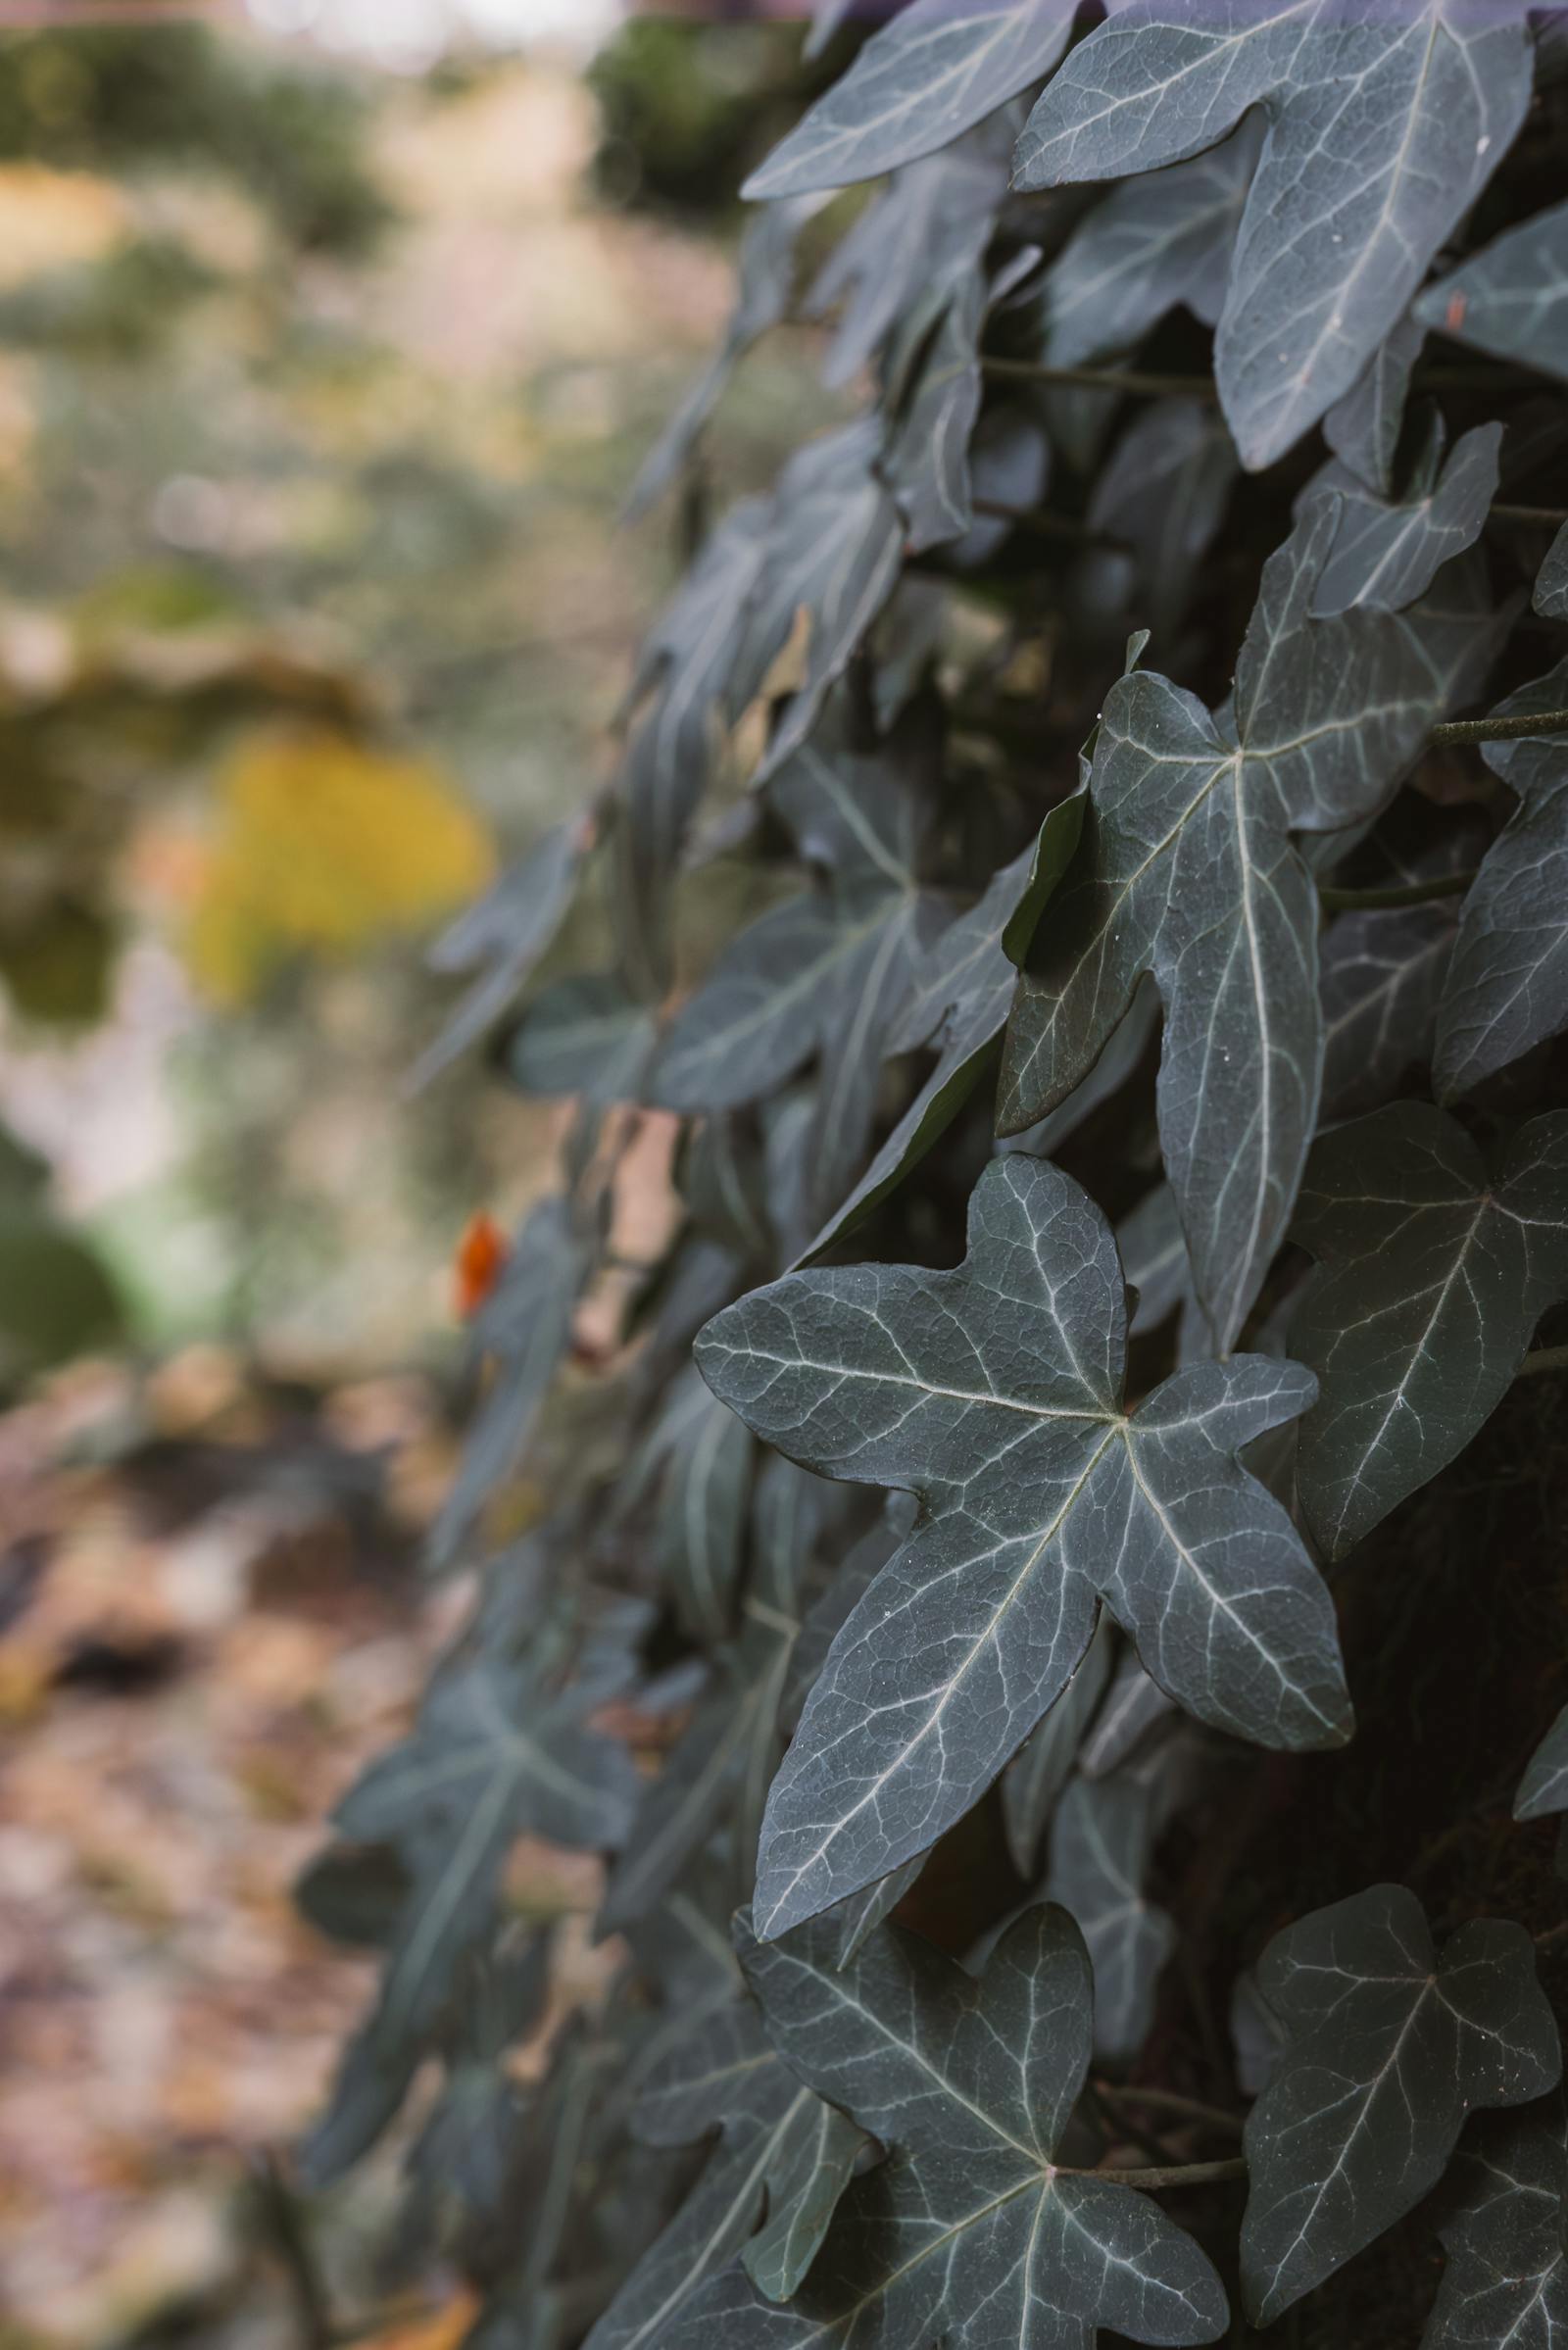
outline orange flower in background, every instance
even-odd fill
[[[465,1319],[472,1318],[492,1296],[510,1258],[510,1248],[500,1228],[489,1214],[481,1210],[470,1219],[460,1242],[455,1264],[458,1314]]]

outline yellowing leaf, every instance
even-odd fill
[[[220,779],[226,820],[202,888],[189,940],[190,960],[201,984],[220,1001],[245,1002],[275,964],[295,952],[349,952],[382,935],[428,921],[479,889],[491,870],[491,845],[481,823],[430,762],[387,754],[329,729],[312,729],[255,735],[240,746]]]

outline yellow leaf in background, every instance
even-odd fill
[[[463,2292],[443,2311],[355,2338],[351,2350],[457,2350],[479,2312],[475,2297]]]
[[[480,821],[434,764],[389,754],[335,731],[311,729],[251,736],[238,748],[219,780],[225,817],[195,911],[189,951],[197,980],[220,1002],[249,1001],[271,967],[299,951],[348,953],[389,933],[421,926],[473,895],[490,875],[491,841]]]
[[[88,173],[56,171],[37,163],[17,162],[0,165],[0,287],[10,289],[42,272],[96,262],[125,237],[128,227],[128,211],[122,193],[108,181]]]

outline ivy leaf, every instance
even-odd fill
[[[574,1230],[568,1201],[554,1198],[533,1210],[518,1233],[497,1287],[471,1325],[475,1352],[494,1361],[493,1379],[467,1438],[459,1471],[430,1535],[430,1553],[437,1566],[449,1565],[492,1492],[513,1469],[525,1449],[547,1393],[570,1341],[572,1313],[591,1267],[592,1251]]]
[[[1153,403],[1129,426],[1097,479],[1086,516],[1091,527],[1123,540],[1136,557],[1139,602],[1155,635],[1169,635],[1182,616],[1196,582],[1198,564],[1217,531],[1238,471],[1229,433],[1213,412],[1193,401],[1174,399]]]
[[[1438,1956],[1419,1900],[1402,1885],[1379,1885],[1312,1914],[1272,1940],[1258,1968],[1260,1992],[1290,2033],[1286,2054],[1249,2117],[1244,2137],[1250,2185],[1241,2237],[1243,2298],[1254,2324],[1267,2324],[1400,2219],[1442,2178],[1469,2110],[1522,2103],[1554,2087],[1562,2071],[1556,2025],[1536,1981],[1533,1945],[1520,1926],[1487,1919],[1460,1926]]]
[[[1149,1676],[1131,1649],[1124,1649],[1119,1656],[1109,1691],[1086,1738],[1079,1758],[1079,1768],[1087,1779],[1101,1778],[1118,1769],[1134,1752],[1148,1730],[1171,1710],[1171,1698]]]
[[[1444,2278],[1422,2341],[1422,2350],[1550,2350],[1568,2327],[1568,2148],[1561,2100],[1554,2098],[1542,2108],[1484,2121],[1467,2132],[1446,2192],[1446,2209],[1439,2236],[1447,2258]]]
[[[1028,1127],[1066,1099],[1097,1061],[1144,973],[1152,971],[1166,1009],[1157,1104],[1162,1150],[1187,1238],[1195,1281],[1221,1353],[1233,1346],[1285,1229],[1316,1120],[1323,1046],[1317,984],[1318,893],[1291,835],[1335,830],[1375,812],[1413,757],[1451,688],[1439,622],[1364,612],[1314,621],[1309,606],[1336,528],[1334,506],[1313,505],[1291,539],[1269,560],[1238,665],[1235,709],[1216,717],[1163,678],[1133,670],[1110,688],[1098,732],[1083,848],[1020,983],[1004,1052],[998,1125],[1004,1133]]]
[[[625,519],[636,520],[659,499],[681,472],[745,353],[788,316],[794,284],[796,248],[803,227],[821,207],[822,198],[770,205],[754,218],[743,238],[737,262],[738,296],[718,350],[682,399],[641,468],[626,502]]]
[[[910,974],[901,1008],[886,1037],[886,1051],[893,1055],[924,1047],[938,1051],[936,1066],[863,1175],[803,1254],[808,1263],[844,1239],[910,1173],[952,1124],[994,1056],[1016,986],[1015,959],[1026,952],[1041,913],[1069,864],[1080,835],[1084,807],[1083,795],[1074,795],[1048,815],[1033,846],[997,873],[976,906],[939,935]]]
[[[1425,339],[1425,328],[1409,314],[1395,326],[1379,346],[1362,378],[1324,416],[1324,439],[1348,471],[1386,498],[1393,494],[1395,462],[1400,437],[1409,380]]]
[[[721,518],[642,649],[631,695],[634,706],[654,697],[632,733],[616,787],[619,817],[612,836],[616,903],[621,924],[621,959],[637,981],[655,993],[669,976],[668,898],[695,812],[704,797],[714,762],[714,731],[737,718],[760,680],[740,666],[753,609],[773,540],[773,502],[760,497],[740,501]],[[783,637],[757,648],[764,672]]]
[[[429,953],[430,967],[443,974],[464,974],[487,965],[436,1039],[416,1062],[410,1085],[421,1088],[479,1039],[517,997],[555,938],[575,892],[588,837],[587,827],[571,820],[554,827],[531,854],[444,933]]]
[[[613,973],[570,976],[542,991],[526,1010],[508,1043],[507,1063],[513,1077],[522,1093],[549,1098],[575,1096],[598,1107],[636,1099],[655,1034],[653,1014],[633,998]]]
[[[1255,470],[1279,458],[1353,385],[1418,288],[1432,258],[1481,192],[1519,129],[1530,98],[1532,51],[1523,9],[1453,14],[1433,0],[1416,7],[1348,16],[1331,0],[1217,0],[1199,17],[1170,0],[1135,0],[1074,49],[1035,108],[1015,153],[1014,185],[1027,190],[1149,171],[1207,150],[1253,106],[1263,107],[1269,127],[1242,219],[1214,353],[1221,399],[1245,465]]]
[[[848,73],[824,95],[741,189],[747,199],[774,198],[842,186],[878,175],[940,150],[1050,72],[1068,42],[1074,11],[1070,0],[918,0],[867,42]]]
[[[1157,1822],[1152,1790],[1130,1773],[1110,1778],[1074,1780],[1064,1795],[1053,1827],[1046,1895],[1071,1912],[1084,1936],[1094,1970],[1094,2049],[1104,2060],[1118,2061],[1136,2056],[1152,2029],[1156,1980],[1175,1947],[1176,1930],[1168,1913],[1145,1900],[1142,1884],[1152,1853]]]
[[[1568,203],[1559,204],[1508,230],[1425,292],[1415,307],[1415,317],[1425,325],[1462,343],[1568,379]]]
[[[1324,1265],[1291,1324],[1292,1350],[1319,1376],[1319,1401],[1300,1426],[1298,1491],[1312,1528],[1331,1556],[1341,1556],[1397,1502],[1435,1475],[1477,1433],[1515,1378],[1539,1317],[1568,1287],[1568,1112],[1538,1117],[1489,1159],[1453,1120],[1430,1105],[1401,1102],[1325,1135],[1312,1150],[1294,1237]]]
[[[724,1640],[730,1630],[742,1565],[751,1480],[752,1446],[732,1416],[719,1409],[689,1366],[672,1388],[669,1401],[654,1442],[665,1464],[654,1539],[654,1553],[661,1586],[688,1631],[700,1640],[715,1644]]]
[[[978,1982],[918,1938],[884,1927],[847,1970],[837,1971],[817,1930],[766,1947],[741,1937],[741,1956],[772,2039],[794,2072],[895,2150],[889,2161],[851,2183],[814,2266],[787,2311],[769,2310],[736,2274],[720,2278],[685,2312],[667,2350],[722,2341],[729,2350],[835,2341],[847,2350],[943,2340],[958,2350],[1026,2340],[1088,2350],[1099,2326],[1159,2344],[1214,2340],[1228,2323],[1224,2288],[1200,2247],[1145,2196],[1052,2164],[1089,2067],[1093,1992],[1088,1955],[1075,1926],[1061,1911],[1036,1907],[1009,1928]]]
[[[867,365],[920,295],[954,286],[983,262],[1007,186],[1006,152],[986,124],[975,133],[895,173],[886,191],[866,206],[821,269],[805,299],[806,316],[819,319],[842,303],[842,313],[822,367],[823,382],[836,389],[850,382]]]
[[[1443,563],[1475,541],[1496,493],[1502,426],[1493,422],[1466,432],[1443,465],[1445,430],[1441,414],[1434,410],[1428,434],[1403,499],[1395,503],[1368,489],[1346,465],[1333,462],[1315,477],[1307,496],[1337,494],[1340,503],[1338,527],[1331,552],[1318,579],[1311,608],[1314,616],[1330,616],[1362,605],[1394,612],[1415,601],[1430,586]]]
[[[1321,940],[1321,992],[1325,1036],[1322,1111],[1325,1122],[1337,1122],[1360,1114],[1387,1101],[1412,1067],[1430,1064],[1439,1003],[1458,928],[1462,899],[1449,895],[1406,906],[1352,909],[1336,914]],[[1382,841],[1378,879],[1392,885],[1420,883],[1455,873],[1474,861],[1474,839],[1466,828],[1409,857]]]
[[[1200,1351],[1200,1323],[1192,1285],[1191,1270],[1174,1194],[1167,1183],[1158,1183],[1117,1228],[1117,1243],[1130,1291],[1136,1294],[1136,1304],[1129,1327],[1129,1336],[1140,1337],[1156,1329],[1179,1309],[1183,1315],[1178,1358],[1184,1360]]]
[[[736,2002],[696,2031],[652,2079],[639,2100],[632,2122],[638,2135],[657,2147],[690,2144],[717,2126],[721,2142],[673,2221],[633,2272],[589,2335],[584,2350],[636,2350],[656,2340],[663,2344],[691,2297],[755,2235],[765,2210],[768,2224],[750,2256],[768,2286],[791,2292],[815,2254],[862,2141],[862,2133],[839,2114],[825,2121],[823,2105],[778,2061],[750,2003]]]
[[[1537,580],[1533,601],[1534,610],[1543,616],[1568,621],[1568,522],[1557,533]]]
[[[354,2163],[392,2119],[449,2006],[461,1963],[494,1926],[500,1871],[514,1839],[526,1831],[586,1849],[614,1848],[626,1833],[639,1784],[626,1749],[582,1725],[596,1692],[546,1689],[532,1665],[490,1655],[460,1654],[436,1674],[412,1736],[369,1768],[337,1810],[334,1824],[351,1840],[394,1847],[412,1879],[370,2018],[347,2050],[328,2111],[313,2131],[302,2156],[313,2181],[325,2184]]]
[[[1439,1011],[1434,1075],[1439,1100],[1451,1102],[1568,1023],[1568,735],[1560,733],[1485,746],[1485,759],[1518,797],[1519,806],[1488,854],[1467,896]],[[1506,699],[1494,714],[1504,716],[1568,708],[1567,658],[1544,676]]]
[[[1088,1648],[1061,1693],[1005,1770],[1001,1785],[1004,1820],[1009,1851],[1019,1876],[1027,1880],[1034,1874],[1041,1839],[1073,1770],[1083,1737],[1103,1694],[1111,1673],[1115,1636],[1108,1616],[1102,1610]]]
[[[1158,173],[1125,178],[1075,229],[1047,276],[1040,298],[1045,331],[1041,357],[1050,366],[1069,367],[1127,351],[1178,303],[1211,327],[1220,317],[1234,242],[1263,135],[1261,122],[1250,119],[1230,137],[1193,160]]]
[[[1236,1448],[1305,1407],[1313,1385],[1296,1366],[1248,1356],[1178,1372],[1126,1418],[1121,1407],[1126,1312],[1122,1273],[1104,1218],[1057,1168],[1014,1154],[986,1168],[970,1201],[968,1256],[955,1272],[872,1265],[791,1275],[726,1308],[698,1339],[696,1359],[713,1391],[785,1454],[827,1476],[914,1491],[924,1503],[920,1523],[840,1630],[770,1795],[759,1862],[759,1931],[772,1937],[926,1849],[975,1800],[1066,1685],[1089,1642],[1102,1596],[1161,1683],[1199,1718],[1268,1744],[1304,1747],[1341,1742],[1350,1726],[1330,1601],[1286,1516],[1235,1460]]]
[[[851,751],[844,704],[835,702],[818,729],[774,775],[768,793],[808,858],[830,867],[830,882],[775,906],[740,934],[669,1027],[648,1075],[649,1098],[662,1106],[690,1111],[737,1106],[779,1085],[814,1053],[819,1059],[819,1085],[808,1147],[811,1196],[823,1205],[842,1198],[860,1165],[875,1111],[874,1072],[921,954],[944,918],[941,903],[921,890],[915,870],[941,744],[930,706],[916,702],[889,740],[867,756]]]
[[[1513,1816],[1520,1821],[1530,1821],[1568,1809],[1568,1707],[1562,1709],[1531,1760],[1516,1798]]]
[[[932,301],[940,304],[940,318],[929,338],[915,381],[891,435],[884,470],[906,519],[906,552],[912,557],[963,536],[974,520],[968,447],[982,407],[983,385],[979,344],[992,294],[983,269],[976,266]]]
[[[731,697],[742,707],[757,695],[804,609],[808,625],[805,679],[780,715],[756,781],[764,781],[798,751],[816,725],[825,700],[893,594],[902,564],[905,532],[902,513],[879,473],[882,426],[870,416],[808,444],[789,461],[780,475],[773,503],[774,519],[744,634]]]

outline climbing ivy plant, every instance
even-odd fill
[[[1563,1525],[1568,1484],[1568,38],[1552,11],[1435,0],[912,0],[856,44],[828,0],[810,37],[846,43],[847,70],[753,177],[734,323],[633,492],[643,511],[681,486],[690,559],[636,665],[617,772],[443,942],[441,965],[472,981],[424,1073],[484,1036],[520,1089],[574,1102],[560,1187],[495,1258],[474,1324],[477,1415],[432,1547],[479,1595],[409,1736],[351,1790],[301,1896],[318,1925],[381,1954],[380,1989],[303,2159],[318,2182],[352,2165],[416,2095],[408,2237],[458,2259],[479,2292],[474,2350],[909,2350],[1236,2340],[1291,2312],[1290,2341],[1545,2350],[1568,2326],[1568,2174],[1558,2028],[1568,1906],[1552,1850],[1568,1788]],[[785,318],[815,327],[840,412],[762,493],[731,494],[721,401],[742,353]],[[627,1261],[614,1212],[630,1151],[673,1136],[679,1210],[664,1253]],[[589,1853],[600,1970],[564,1965],[585,1929],[511,1870],[522,1835]],[[603,961],[564,962],[597,903]]]

